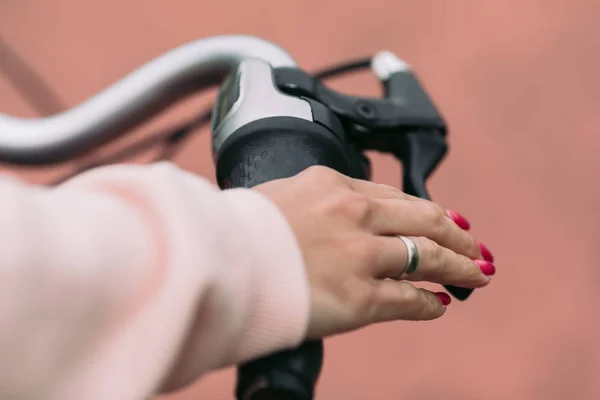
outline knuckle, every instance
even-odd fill
[[[410,283],[406,281],[398,281],[398,288],[402,294],[403,303],[414,306],[418,304],[420,300],[420,295],[418,290]]]
[[[357,278],[349,281],[346,287],[346,292],[344,297],[345,303],[348,307],[349,318],[354,321],[361,320],[370,320],[375,316],[379,307],[379,303],[377,293],[373,285],[366,280]]]
[[[399,282],[403,295],[403,299],[405,318],[402,319],[417,320],[429,320],[434,319],[443,314],[444,310],[436,296],[427,290],[421,288],[417,288],[407,282]]]
[[[448,222],[445,211],[442,207],[435,203],[431,202],[425,202],[423,206],[426,221],[428,221],[433,232],[439,235],[443,235],[446,233],[448,226]]]
[[[416,288],[412,291],[413,293],[414,299],[412,303],[413,308],[411,314],[413,320],[429,320],[438,317],[442,308],[440,303],[436,296],[427,290],[422,288]]]
[[[481,252],[479,246],[476,241],[473,237],[467,234],[467,239],[465,240],[465,244],[464,255],[469,257],[470,258],[480,258],[481,254]]]
[[[365,238],[361,238],[358,240],[351,240],[347,241],[346,247],[346,251],[349,255],[351,259],[355,261],[361,270],[367,268],[372,265],[377,256],[377,251],[376,246],[372,244],[370,240],[365,240]]]
[[[375,317],[379,310],[380,306],[376,292],[372,286],[366,284],[362,285],[363,289],[358,299],[357,297],[356,310],[358,316],[366,316],[366,320],[371,320]]]
[[[381,188],[385,198],[394,199],[405,199],[407,196],[404,192],[397,188],[389,185],[381,184],[379,185]]]
[[[401,293],[400,298],[401,296],[401,301],[407,309],[406,311],[410,311],[411,308],[418,307],[421,300],[421,295],[420,297],[419,292],[415,286],[409,282],[405,281],[399,281],[397,284],[399,293]]]
[[[423,237],[419,238],[419,242],[418,246],[423,248],[424,258],[426,258],[426,262],[436,269],[439,267],[443,266],[445,259],[445,253],[443,247],[434,241],[428,238]]]
[[[312,165],[300,173],[304,175],[315,179],[322,180],[332,180],[339,179],[340,175],[338,172],[332,169],[325,166],[319,165]]]
[[[324,166],[320,165],[311,165],[303,171],[303,173],[308,174],[317,174],[317,175],[321,174],[325,174],[329,173],[330,169]]]
[[[446,275],[448,271],[452,269],[452,265],[447,258],[444,249],[440,246],[438,244],[433,252],[431,267],[431,270],[433,274],[440,276]]]
[[[333,203],[334,211],[349,218],[350,219],[357,222],[361,222],[365,220],[370,216],[371,210],[371,202],[367,196],[350,190],[341,190],[335,197]]]

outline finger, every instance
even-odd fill
[[[395,187],[363,180],[349,178],[348,183],[351,189],[357,192],[371,197],[383,199],[407,200],[416,201],[425,201],[422,199],[405,193],[401,190]]]
[[[372,211],[369,216],[369,228],[374,234],[394,236],[400,235],[430,238],[440,245],[472,259],[482,259],[481,249],[475,239],[467,232],[459,227],[447,214],[445,210],[433,202],[425,201],[396,201],[388,199],[370,199]]]
[[[382,322],[396,320],[409,320],[413,321],[432,320],[440,317],[446,312],[446,306],[442,303],[440,299],[444,299],[447,305],[449,302],[449,296],[439,296],[424,289],[417,288],[410,283],[405,281],[400,282],[389,280],[385,280],[378,283],[376,291],[376,305],[373,310],[373,322]]]
[[[374,277],[379,278],[388,278],[415,281],[423,281],[469,288],[478,288],[486,286],[490,281],[495,269],[494,264],[481,260],[474,261],[449,249],[443,247],[431,240],[423,237],[409,237],[415,243],[419,256],[419,260],[416,271],[406,274],[408,260],[406,246],[403,241],[396,237],[378,237],[379,256]]]
[[[492,263],[481,260],[474,261],[449,249],[445,248],[437,243],[425,237],[409,237],[415,243],[419,256],[419,261],[415,271],[407,275],[406,271],[408,262],[408,251],[404,242],[397,237],[386,237],[382,236],[376,238],[374,242],[376,248],[377,260],[373,265],[372,276],[379,279],[388,278],[415,281],[425,281],[447,285],[452,285],[470,288],[478,288],[488,285],[495,271],[495,267]]]

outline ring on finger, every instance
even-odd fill
[[[399,235],[398,238],[403,241],[406,247],[407,251],[407,265],[405,273],[408,274],[414,273],[417,268],[419,263],[419,251],[415,243],[411,238],[404,236]]]

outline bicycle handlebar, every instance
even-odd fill
[[[227,35],[197,40],[176,48],[153,60],[84,102],[64,112],[48,117],[36,119],[19,118],[0,114],[0,159],[12,163],[28,165],[48,164],[62,162],[87,152],[115,138],[148,119],[171,104],[194,92],[220,83],[226,75],[244,59],[259,58],[276,67],[293,67],[297,64],[288,53],[276,45],[256,37],[241,35]]]

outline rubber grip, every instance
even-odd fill
[[[342,138],[317,123],[296,118],[276,117],[259,120],[242,127],[226,140],[216,156],[216,166],[217,180],[221,188],[250,187],[269,181],[293,176],[314,165],[324,165],[348,175],[350,170],[347,148]],[[321,341],[303,343],[299,348],[281,352],[245,364],[239,367],[236,395],[239,400],[312,400],[315,386],[322,365],[323,349]]]
[[[226,140],[217,156],[216,165],[216,172],[218,184],[222,188],[244,187],[249,188],[269,181],[293,176],[314,165],[320,165],[327,166],[345,174],[349,172],[348,157],[341,141],[332,133],[322,126],[315,123],[297,118],[280,117],[260,120],[249,124],[243,127]]]

